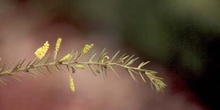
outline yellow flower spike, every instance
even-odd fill
[[[62,40],[61,38],[58,38],[56,43],[55,52],[57,53],[59,50]]]
[[[87,44],[86,44],[79,55],[77,57],[75,60],[77,60],[82,56],[88,52],[94,45],[95,44],[89,44],[91,45]]]
[[[84,54],[88,52],[94,45],[95,44],[89,44],[91,45],[86,44],[83,49],[82,52],[82,54]]]
[[[69,54],[65,55],[61,60],[58,61],[61,62],[67,60],[70,58],[71,54]]]
[[[38,48],[35,52],[36,57],[40,59],[42,59],[45,55],[47,52],[49,48],[49,44],[47,40],[42,47]]]
[[[74,81],[71,75],[69,75],[69,85],[71,92],[75,92],[75,88]]]
[[[56,44],[54,54],[54,60],[56,60],[57,54],[59,50],[62,40],[61,38],[58,38]]]
[[[84,69],[86,67],[83,65],[78,64],[74,66],[76,67],[74,68],[79,69]]]

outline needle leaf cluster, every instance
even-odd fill
[[[48,41],[45,42],[44,45],[36,50],[35,53],[36,58],[33,60],[27,62],[26,59],[21,60],[13,67],[8,68],[6,65],[0,66],[0,82],[4,84],[6,84],[6,80],[3,76],[10,76],[15,79],[19,81],[21,81],[16,75],[17,72],[23,72],[27,73],[33,77],[35,77],[35,74],[45,74],[45,71],[49,71],[47,72],[52,73],[55,71],[59,72],[62,71],[69,74],[69,86],[71,91],[75,93],[75,88],[73,75],[77,70],[82,69],[89,69],[93,75],[98,76],[102,76],[100,77],[106,78],[108,73],[107,72],[108,69],[114,74],[118,77],[120,76],[118,72],[115,69],[115,67],[120,67],[126,70],[127,72],[134,81],[137,81],[137,77],[141,78],[143,82],[147,82],[147,80],[149,80],[153,88],[157,91],[163,91],[163,90],[166,86],[167,85],[163,82],[163,78],[156,76],[157,72],[143,68],[150,62],[143,62],[141,63],[137,66],[132,66],[132,65],[135,61],[139,59],[140,58],[133,56],[135,55],[130,55],[124,54],[120,55],[120,51],[116,52],[112,57],[108,56],[108,52],[104,49],[101,53],[91,53],[91,54],[86,60],[82,60],[85,55],[89,53],[89,51],[93,48],[94,44],[86,44],[79,53],[77,50],[67,54],[60,59],[57,57],[60,47],[62,40],[61,38],[58,38],[54,49],[54,53],[51,55],[47,55],[47,52],[50,46]]]

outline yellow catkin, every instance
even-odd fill
[[[61,44],[62,40],[61,38],[58,38],[56,43],[55,50],[56,54],[58,52]]]
[[[71,92],[75,92],[75,88],[74,81],[71,75],[69,75],[69,85]]]
[[[74,68],[79,69],[84,69],[86,67],[83,65],[78,64],[74,66],[76,67]]]
[[[91,45],[87,44],[86,44],[83,49],[82,52],[82,54],[84,54],[88,52],[94,45],[95,44],[89,44]]]
[[[61,62],[69,59],[71,55],[72,54],[68,54],[66,55],[60,60],[59,61]]]
[[[38,48],[35,52],[36,57],[40,59],[42,59],[45,55],[47,52],[49,48],[49,44],[47,40],[42,47]]]

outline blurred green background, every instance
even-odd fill
[[[201,72],[203,69],[207,61],[207,45],[211,42],[218,38],[220,23],[220,14],[218,14],[219,6],[219,1],[213,0],[208,1],[204,0],[196,0],[192,1],[186,0],[185,1],[179,0],[169,0],[165,1],[159,0],[135,0],[137,1],[125,0],[86,0],[81,1],[79,0],[27,0],[30,5],[37,7],[54,18],[75,24],[82,31],[86,33],[92,31],[105,32],[111,34],[120,33],[120,37],[124,39],[126,45],[130,45],[149,57],[164,63],[169,63],[175,66],[182,66],[186,69],[188,69],[197,75],[202,74]],[[20,0],[20,4],[26,0]]]
[[[130,0],[10,0],[0,0],[7,5],[2,5],[0,9],[5,7],[9,4],[14,4],[23,7],[30,7],[34,8],[38,11],[50,16],[48,19],[54,22],[66,22],[76,26],[81,33],[99,33],[112,35],[110,39],[116,39],[121,40],[121,44],[125,47],[134,49],[142,55],[145,59],[162,64],[176,73],[175,75],[179,76],[187,83],[189,90],[194,91],[196,95],[200,98],[204,105],[209,106],[214,109],[219,108],[217,104],[215,104],[218,99],[219,93],[220,91],[215,87],[220,80],[219,70],[220,62],[219,54],[220,40],[220,1],[216,0],[134,0],[136,1]]]

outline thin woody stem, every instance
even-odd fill
[[[135,70],[143,72],[148,70],[144,69],[140,69],[136,67],[126,66],[122,64],[116,63],[109,63],[93,62],[82,62],[74,61],[72,62],[66,62],[58,63],[60,62],[55,63],[53,62],[45,64],[41,64],[28,67],[22,67],[18,69],[13,71],[13,69],[9,69],[2,72],[1,72],[0,76],[6,75],[8,74],[12,74],[12,72],[26,72],[31,69],[40,68],[47,66],[51,66],[66,65],[77,64],[92,65],[93,65],[109,66],[109,65],[113,66],[113,65],[122,67],[122,68]]]

